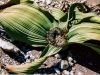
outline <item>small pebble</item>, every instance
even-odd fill
[[[61,55],[59,54],[55,54],[55,58],[60,59],[61,59]]]
[[[62,69],[66,69],[70,66],[69,65],[67,61],[68,60],[61,60],[59,63],[59,67]]]
[[[83,73],[82,72],[78,72],[77,75],[83,75]]]
[[[77,69],[73,67],[72,66],[72,70],[75,71]]]
[[[74,75],[74,71],[70,71],[70,75]]]
[[[77,61],[75,60],[73,60],[74,65]]]
[[[5,75],[4,71],[3,70],[2,68],[1,70],[1,74],[0,75]]]
[[[49,5],[52,1],[53,0],[46,0],[46,4]]]
[[[31,62],[29,58],[28,60],[27,58],[26,63],[30,63]]]
[[[17,53],[21,50],[20,49],[11,43],[0,38],[0,48],[1,48],[6,51],[12,53]]]
[[[39,51],[40,55],[42,52],[43,51]]]
[[[28,51],[25,56],[26,60],[27,59],[31,58],[34,59],[34,56],[33,56],[31,51]]]
[[[63,70],[64,75],[70,75],[69,71],[65,70]]]
[[[74,66],[74,63],[70,62],[68,62],[70,66]]]
[[[0,75],[8,75],[7,71],[3,69],[0,70]]]
[[[30,55],[30,59],[34,60],[36,58],[32,55]]]
[[[6,2],[1,1],[0,0],[0,4],[2,5]]]
[[[34,61],[37,61],[39,59],[34,59]]]
[[[0,72],[1,70],[1,63],[0,65]]]
[[[83,3],[87,1],[86,0],[82,0],[79,2]]]
[[[73,61],[72,57],[68,57],[68,61],[71,62]]]

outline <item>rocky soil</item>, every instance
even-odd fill
[[[40,75],[45,74],[45,75],[49,74],[53,75],[100,75],[100,55],[99,55],[94,51],[86,47],[84,47],[80,45],[75,44],[75,45],[70,46],[67,50],[59,52],[59,53],[52,56],[48,58],[40,68],[34,72],[32,73],[35,75]],[[0,59],[0,75],[5,75],[12,74],[11,72],[5,69],[2,65],[7,64],[19,65],[20,64],[31,63],[29,62],[36,61],[38,59],[44,48],[38,48],[32,47],[24,43],[17,41],[14,40],[7,35],[2,27],[0,26]],[[65,12],[67,12],[67,11],[72,3],[78,2],[83,3],[87,5],[89,9],[95,12],[99,15],[100,11],[100,0],[32,0],[38,3],[41,8],[47,11],[50,11],[50,9],[55,8],[57,8]],[[0,3],[1,5],[10,0],[1,0]],[[13,53],[12,49],[16,50]],[[99,44],[100,44],[100,42],[94,42]],[[3,46],[1,45],[4,44]],[[17,53],[15,52],[18,51]],[[89,40],[88,42],[90,42]]]

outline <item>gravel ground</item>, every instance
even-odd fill
[[[100,75],[100,60],[97,58],[100,58],[100,55],[99,55],[95,52],[90,49],[89,48],[78,45],[75,44],[68,48],[68,50],[63,51],[48,58],[41,67],[32,74],[44,74],[65,75]],[[0,38],[7,42],[8,41],[19,48],[21,50],[18,54],[14,53],[10,53],[5,51],[4,49],[0,48],[0,75],[5,75],[12,74],[12,73],[2,67],[2,64],[10,64],[17,65],[22,64],[29,63],[38,59],[44,48],[35,48],[30,46],[26,44],[21,42],[15,41],[7,36],[5,32],[1,26],[0,28]],[[68,9],[71,4],[76,2],[85,3],[90,8],[94,11],[96,11],[98,15],[100,12],[100,0],[69,0],[32,0],[36,2],[37,2],[42,9],[49,11],[53,8],[57,8],[65,12],[67,12]],[[9,0],[1,0],[0,2],[0,4],[5,4],[1,1],[6,1],[6,2]],[[97,41],[96,43],[98,43]],[[68,51],[69,50],[71,51]]]

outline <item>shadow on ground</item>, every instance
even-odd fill
[[[100,71],[100,55],[91,49],[87,47],[77,44],[74,44],[72,45],[67,49],[70,50],[72,54],[74,59],[76,59],[77,63],[95,72],[96,72]],[[100,45],[100,42],[96,41],[86,41],[88,42],[95,43],[99,45]]]

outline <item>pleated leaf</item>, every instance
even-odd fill
[[[20,75],[24,74],[22,75],[29,74],[30,74],[37,70],[43,63],[47,58],[48,57],[40,57],[42,58],[38,59],[37,60],[30,63],[25,64],[21,65],[7,65],[4,67],[14,73],[16,73]]]
[[[32,1],[28,1],[21,3],[24,4],[34,8],[38,10],[46,16],[52,24],[54,26],[58,26],[58,24],[53,16],[47,11],[41,9],[38,4]]]
[[[74,27],[70,28],[68,34],[67,33],[66,37],[68,40],[68,42],[72,42],[81,43],[88,40],[100,40],[100,24],[92,23],[83,23],[76,26],[72,26]]]
[[[52,24],[44,14],[43,14],[39,11],[34,8],[32,8],[28,6],[20,4],[21,5],[15,5],[6,9],[0,13],[0,21],[2,25],[6,31],[9,36],[16,40],[18,40],[29,44],[33,46],[46,46],[47,44],[46,38],[47,36],[46,34],[52,26]]]
[[[52,10],[50,11],[52,15],[53,15],[55,19],[59,21],[65,14],[65,13],[60,10],[56,8],[52,8],[54,9],[50,9]]]
[[[12,65],[8,65],[4,66],[7,67],[5,68],[11,71],[12,72],[20,74],[30,74],[37,70],[43,63],[48,57],[60,51],[62,48],[60,48],[50,45],[48,45],[44,50],[40,57],[37,61],[34,62],[34,60],[32,63],[28,63],[23,65],[15,65],[17,66]]]
[[[76,8],[75,11],[75,19],[82,19],[92,17],[97,15],[93,13],[84,13],[80,11],[78,11],[80,10]],[[82,9],[84,8],[79,8]]]
[[[75,25],[79,23],[86,22],[90,22],[99,23],[100,25],[100,16],[96,15],[96,14],[91,12],[87,13],[80,12],[77,8],[75,11],[75,22],[74,20],[72,24]]]
[[[11,3],[15,4],[24,4],[34,8],[38,10],[44,14],[50,21],[54,26],[57,26],[58,24],[55,20],[53,16],[47,11],[41,9],[38,4],[33,1],[29,0],[18,0],[20,1],[16,0],[12,0],[8,3],[11,4]],[[17,2],[18,3],[16,3],[16,2]]]
[[[64,15],[60,20],[60,22],[59,27],[65,30],[69,28],[68,27],[71,20],[72,22],[73,18],[74,20],[76,15],[75,14],[75,9],[78,7],[82,9],[82,12],[85,12],[85,10],[82,4],[80,3],[75,3],[71,5],[67,14],[68,15]]]
[[[40,57],[47,56],[47,57],[57,53],[58,52],[62,49],[61,47],[57,47],[49,44],[50,45],[46,45],[48,46],[43,50],[43,52]]]

